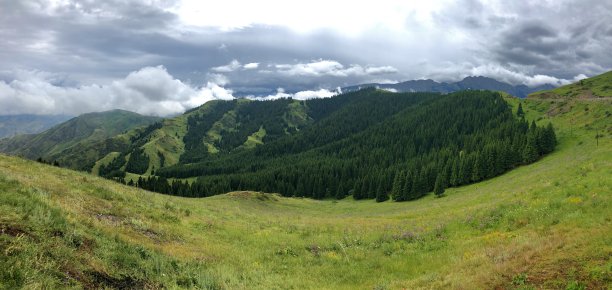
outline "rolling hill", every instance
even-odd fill
[[[41,158],[48,160],[61,160],[60,162],[64,164],[71,164],[60,158],[64,151],[76,147],[80,147],[101,141],[136,127],[147,125],[160,119],[156,117],[143,116],[135,113],[122,110],[113,110],[105,112],[84,114],[78,117],[73,118],[50,129],[39,134],[22,135],[7,139],[0,140],[0,152],[21,156],[32,159]]]
[[[612,71],[600,75],[582,80],[578,82],[553,89],[534,93],[529,96],[531,97],[552,99],[559,98],[581,98],[585,99],[592,98],[601,98],[612,97]]]
[[[610,111],[612,101],[572,98],[562,100],[534,98],[523,99],[505,98],[514,112],[521,103],[527,119],[543,126],[551,122],[556,129],[559,143],[555,151],[538,162],[516,168],[500,176],[471,185],[447,189],[444,199],[429,196],[407,203],[287,198],[275,194],[241,191],[202,199],[184,198],[157,194],[82,173],[6,156],[0,157],[0,288],[92,288],[96,287],[121,288],[275,289],[279,288],[320,289],[606,289],[612,284],[612,214],[610,210],[612,191],[612,125]]]
[[[369,87],[376,87],[382,89],[390,90],[398,92],[431,92],[450,93],[463,90],[483,90],[498,91],[522,98],[531,93],[543,90],[553,89],[554,86],[547,84],[535,87],[528,87],[524,85],[512,85],[498,81],[492,78],[477,76],[469,76],[460,81],[451,83],[441,82],[437,82],[430,79],[422,80],[414,80],[391,84],[374,83],[351,86],[342,88],[342,92],[350,92]]]

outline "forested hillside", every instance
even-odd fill
[[[388,199],[390,194],[394,200],[400,201],[416,199],[435,189],[441,195],[444,188],[477,182],[500,174],[519,165],[534,162],[541,156],[552,151],[555,145],[555,134],[552,126],[542,128],[515,116],[498,93],[469,91],[432,98],[428,95],[372,95],[372,101],[359,104],[366,115],[358,117],[362,122],[332,117],[297,134],[240,154],[220,155],[213,160],[196,164],[172,166],[158,171],[159,178],[140,180],[138,186],[162,192],[191,196],[207,196],[235,190],[254,190],[280,193],[285,196],[302,196],[316,198],[336,197],[340,199],[352,193],[354,199],[376,198],[378,202]],[[199,177],[196,183],[184,189],[178,183],[165,187],[165,178],[183,178]],[[354,117],[360,109],[350,108]]]
[[[370,89],[326,99],[318,99],[303,101],[284,99],[269,101],[253,101],[245,99],[230,101],[212,101],[175,118],[165,120],[159,124],[154,124],[143,130],[136,130],[125,135],[130,137],[128,146],[116,146],[118,151],[104,150],[95,163],[89,162],[89,168],[103,176],[112,177],[121,177],[128,173],[148,176],[162,168],[171,166],[182,167],[190,164],[214,161],[221,156],[238,156],[264,145],[269,146],[289,146],[283,142],[293,142],[296,152],[303,151],[304,146],[316,147],[358,132],[394,114],[406,106],[439,96],[431,93],[411,94],[396,94]],[[121,140],[112,139],[105,142],[114,144]]]
[[[340,199],[351,194],[354,199],[366,199],[406,201],[416,199],[432,191],[441,196],[445,188],[472,183],[499,175],[517,166],[533,162],[554,149],[556,142],[553,126],[538,127],[510,109],[499,93],[483,91],[467,91],[444,95],[432,93],[391,93],[371,88],[330,98],[302,101],[287,99],[261,102],[245,100],[215,101],[175,119],[184,121],[184,129],[173,133],[162,123],[154,124],[132,136],[126,150],[112,154],[97,168],[100,175],[151,190],[169,194],[196,197],[209,196],[236,190],[250,190],[280,193],[285,196]],[[158,134],[164,131],[184,148],[173,155],[160,149]]]

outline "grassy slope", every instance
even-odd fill
[[[85,274],[69,283],[125,283],[135,286],[193,286],[238,289],[308,288],[351,289],[445,288],[480,289],[527,287],[564,288],[571,284],[601,288],[610,287],[612,272],[612,213],[609,209],[612,190],[612,145],[609,101],[567,101],[523,100],[528,118],[545,123],[551,120],[556,127],[560,142],[558,150],[537,163],[519,168],[499,177],[473,185],[447,190],[447,196],[438,200],[430,196],[413,202],[403,203],[343,200],[339,202],[281,198],[273,195],[252,193],[235,193],[203,199],[187,199],[160,195],[124,186],[85,174],[51,167],[11,157],[0,157],[1,214],[0,225],[8,234],[0,235],[1,262],[0,275],[5,286],[17,279],[5,278],[16,270],[27,273],[21,281],[29,286],[60,283],[80,270]],[[50,230],[57,220],[65,220],[64,233],[56,238]],[[55,271],[54,264],[71,265],[78,261],[75,271]],[[71,240],[72,231],[84,241],[94,240],[91,247]],[[597,146],[594,138],[597,128],[603,136]],[[5,267],[16,261],[18,266]],[[37,210],[24,211],[23,206]]]
[[[548,98],[593,98],[612,97],[612,71],[590,78],[571,84],[559,87],[551,90],[534,93],[530,95],[531,97]]]

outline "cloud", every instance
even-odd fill
[[[217,72],[225,72],[225,73],[234,71],[242,67],[239,61],[235,60],[232,60],[229,64],[212,68],[211,70]]]
[[[253,70],[258,68],[259,67],[259,63],[253,62],[242,65],[239,61],[234,59],[229,63],[227,65],[219,66],[211,68],[211,71],[223,73],[228,73],[236,71],[241,69],[244,70]]]
[[[292,94],[290,93],[286,93],[283,88],[278,88],[275,94],[264,96],[248,96],[247,98],[254,100],[274,100],[284,98],[292,98],[298,100],[306,100],[318,98],[329,98],[337,95],[343,93],[339,87],[334,91],[326,90],[328,89],[310,90],[300,91]]]
[[[377,87],[377,89],[382,89],[382,90],[394,93],[397,93],[398,91],[397,89],[393,88],[381,88]]]
[[[577,75],[572,80],[557,78],[552,76],[539,74],[529,76],[527,74],[511,70],[500,66],[492,65],[484,65],[480,66],[474,67],[469,71],[469,75],[476,76],[484,76],[493,78],[500,81],[515,85],[522,84],[526,85],[530,87],[534,87],[546,84],[551,84],[555,86],[565,85],[573,82],[585,77],[584,75]]]
[[[331,60],[324,60],[320,59],[320,60],[307,63],[287,64],[277,64],[273,66],[276,70],[276,72],[292,76],[333,76],[337,77],[360,76],[370,75],[393,74],[398,72],[398,70],[390,66],[374,67],[364,67],[354,64],[346,67],[337,61]]]
[[[42,77],[45,82],[59,88],[79,88],[94,84],[104,88],[142,68],[163,64],[175,79],[198,90],[212,80],[220,87],[232,90],[232,96],[274,95],[278,87],[294,92],[334,88],[383,80],[400,81],[429,78],[439,81],[455,80],[471,74],[483,74],[516,84],[535,85],[546,82],[562,84],[581,74],[592,76],[612,69],[612,17],[612,2],[596,0],[531,1],[467,0],[358,2],[351,4],[351,13],[337,13],[346,9],[346,3],[311,2],[265,3],[249,1],[204,3],[196,0],[109,0],[105,1],[3,1],[0,21],[0,81],[4,81],[3,93],[14,90],[9,83],[24,80],[5,73],[18,70],[50,72],[53,76]],[[148,93],[159,98],[168,92],[155,90]],[[158,89],[173,90],[178,85],[171,83]],[[130,82],[131,90],[145,90]],[[19,110],[2,106],[0,111]]]
[[[51,75],[47,73],[22,71],[15,74],[15,79],[9,82],[0,81],[0,114],[79,114],[94,111],[100,111],[120,108],[144,114],[162,116],[179,113],[214,99],[233,99],[232,91],[224,88],[212,80],[200,87],[194,87],[175,78],[167,72],[166,68],[162,66],[146,67],[130,73],[124,78],[103,85],[95,84],[67,87],[54,84]]]
[[[248,63],[243,66],[243,67],[245,70],[256,69],[259,67],[259,63]]]

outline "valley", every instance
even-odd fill
[[[563,101],[528,99],[521,101],[527,119],[555,126],[559,143],[555,151],[534,164],[522,166],[500,176],[471,185],[447,189],[444,198],[435,198],[431,194],[415,201],[399,203],[346,199],[340,201],[282,197],[276,194],[242,191],[201,199],[164,196],[89,175],[6,156],[0,157],[3,194],[0,245],[6,254],[1,261],[3,287],[54,285],[58,287],[93,284],[111,287],[193,287],[215,289],[325,288],[334,289],[374,288],[381,289],[414,288],[569,288],[573,287],[604,288],[610,283],[611,223],[610,201],[612,165],[609,113],[611,102],[574,99]],[[506,97],[515,112],[520,100]],[[595,139],[596,131],[604,132],[601,138]]]

